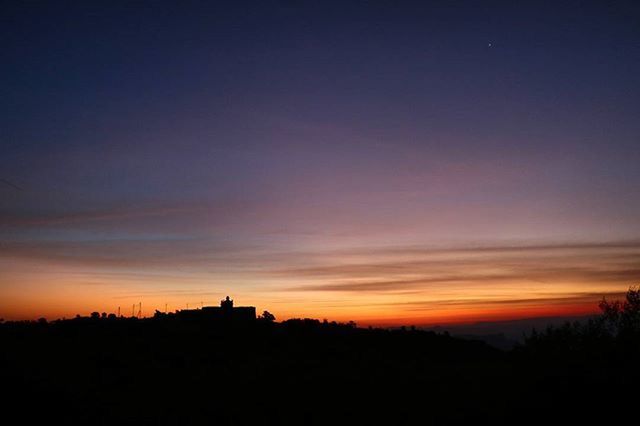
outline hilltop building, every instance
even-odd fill
[[[239,321],[252,321],[256,319],[256,308],[252,306],[240,307],[234,307],[232,299],[228,296],[220,302],[220,306],[205,306],[201,309],[181,310],[177,312],[177,316],[184,318],[226,320]]]

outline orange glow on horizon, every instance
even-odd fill
[[[162,269],[155,262],[142,269],[129,269],[100,264],[55,262],[17,257],[2,265],[5,272],[0,278],[0,318],[7,320],[73,318],[76,314],[88,315],[92,312],[117,313],[119,307],[122,315],[138,314],[138,304],[142,302],[142,316],[149,317],[157,311],[169,311],[215,305],[228,294],[240,305],[256,306],[258,313],[268,309],[279,321],[291,318],[315,318],[344,322],[353,321],[363,326],[444,325],[543,317],[588,315],[598,312],[598,302],[603,298],[621,298],[629,287],[640,248],[633,244],[574,246],[437,250],[411,248],[320,253],[305,257],[295,253],[269,258],[243,259],[243,270],[224,272],[225,262],[215,275],[199,269],[200,265],[193,265],[185,271],[177,265]]]
[[[574,303],[556,303],[549,305],[542,301],[538,304],[533,303],[525,306],[493,306],[489,303],[480,307],[470,307],[463,304],[455,308],[431,310],[420,315],[402,310],[376,310],[372,309],[355,311],[330,309],[324,312],[320,309],[306,308],[296,311],[293,307],[278,308],[276,304],[270,307],[268,301],[234,296],[238,306],[247,305],[257,306],[257,313],[267,310],[275,315],[278,321],[296,318],[307,318],[343,322],[354,321],[360,326],[396,327],[404,325],[427,326],[467,324],[490,321],[503,321],[542,317],[554,317],[591,315],[599,312],[598,304],[599,299]],[[65,298],[63,293],[54,297],[48,298],[49,305],[43,307],[28,301],[27,296],[4,301],[11,303],[17,309],[3,313],[5,320],[31,320],[44,317],[50,320],[64,318],[72,318],[79,314],[86,317],[92,312],[118,313],[118,306],[122,316],[138,316],[139,304],[132,299],[120,300],[118,305],[103,299],[97,302],[89,296],[73,298]],[[217,304],[218,299],[222,299],[223,293],[218,298],[210,297],[201,302],[174,301],[165,303],[168,312],[189,308],[194,309]],[[142,317],[151,317],[156,310],[165,312],[165,304],[149,298],[142,300]]]

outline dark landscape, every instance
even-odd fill
[[[640,377],[640,293],[632,287],[625,302],[601,302],[602,314],[582,324],[576,323],[531,332],[523,344],[504,352],[483,343],[415,329],[362,329],[354,325],[300,318],[278,322],[267,312],[255,319],[188,317],[157,312],[153,318],[141,319],[97,314],[60,321],[6,322],[0,325],[1,379],[7,393],[3,399],[5,424],[136,424],[140,425],[199,424],[511,424],[633,424],[637,419],[637,384]]]

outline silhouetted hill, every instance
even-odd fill
[[[65,321],[4,323],[0,325],[0,379],[6,392],[2,418],[4,424],[128,424],[143,425],[188,424],[293,424],[297,425],[356,424],[548,424],[627,423],[634,419],[635,392],[628,391],[638,380],[636,351],[582,353],[546,348],[544,337],[505,353],[482,342],[459,339],[444,333],[411,329],[361,329],[352,324],[340,324],[307,319],[278,322],[263,320],[235,322],[184,320],[166,315],[151,319],[121,318],[79,318]]]
[[[441,326],[426,327],[424,330],[433,331],[438,333],[449,332],[452,336],[470,340],[479,340],[499,349],[508,350],[524,342],[526,336],[531,334],[533,329],[542,330],[550,326],[560,326],[568,322],[580,321],[585,322],[595,317],[594,315],[583,315],[581,316],[561,316],[526,318],[513,320],[489,321]]]

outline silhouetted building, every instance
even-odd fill
[[[233,307],[233,300],[228,296],[220,302],[220,306],[205,306],[201,309],[187,310],[182,310],[177,313],[179,317],[186,318],[211,319],[235,321],[252,321],[256,319],[256,308],[252,306],[242,307]]]

